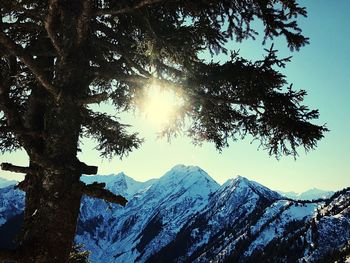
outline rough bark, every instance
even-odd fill
[[[82,188],[79,179],[81,175],[76,157],[77,151],[77,144],[80,128],[79,107],[68,101],[64,101],[58,104],[53,101],[48,100],[45,110],[44,127],[45,131],[40,156],[49,163],[54,165],[44,167],[32,160],[30,168],[37,172],[31,173],[27,173],[25,180],[26,204],[23,229],[19,251],[23,256],[23,262],[65,262],[68,258],[74,238],[82,193]],[[38,126],[33,118],[32,122],[28,121],[27,126],[33,125]],[[43,107],[39,111],[42,114]]]
[[[19,252],[23,255],[21,262],[34,262],[38,263],[51,262],[66,262],[69,256],[74,238],[79,210],[81,197],[82,195],[80,190],[79,175],[66,173],[58,174],[51,171],[43,171],[35,175],[30,175],[30,186],[26,190],[26,205],[23,230]]]

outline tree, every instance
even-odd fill
[[[15,251],[2,251],[0,257],[28,262],[66,262],[72,247],[81,198],[83,194],[125,205],[126,200],[104,189],[102,184],[85,185],[79,179],[82,174],[96,174],[97,168],[78,161],[79,141],[81,137],[93,137],[103,157],[115,155],[121,156],[138,147],[142,141],[136,134],[128,134],[126,126],[111,116],[93,110],[92,104],[107,101],[112,102],[117,113],[134,108],[136,99],[147,85],[155,83],[165,89],[172,89],[182,94],[184,102],[176,119],[163,132],[170,136],[185,128],[195,142],[209,141],[214,143],[219,150],[228,145],[228,139],[237,139],[249,134],[260,141],[262,146],[274,155],[289,154],[296,155],[298,145],[308,150],[314,148],[327,129],[309,122],[318,118],[318,110],[309,110],[302,102],[306,92],[289,87],[284,75],[278,71],[291,58],[278,58],[276,50],[270,48],[262,60],[253,62],[240,57],[238,53],[225,49],[225,44],[231,39],[238,41],[253,37],[258,33],[250,26],[253,19],[263,21],[265,39],[273,39],[279,36],[285,37],[289,48],[294,51],[309,43],[297,25],[297,17],[306,15],[306,10],[293,0],[282,1],[272,0],[99,0],[1,0],[0,43],[0,110],[0,143],[2,152],[24,149],[30,158],[29,167],[24,167],[3,163],[2,169],[26,174],[24,181],[17,186],[26,192],[25,219],[19,248]],[[209,50],[212,54],[231,53],[230,59],[222,64],[204,61],[197,57],[203,50]],[[192,120],[189,127],[184,126],[188,117]]]

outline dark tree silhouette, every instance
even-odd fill
[[[310,120],[318,118],[318,111],[309,109],[301,104],[306,92],[292,89],[277,68],[284,67],[289,58],[279,59],[275,50],[271,48],[262,60],[253,62],[240,57],[238,53],[226,49],[225,44],[231,39],[238,41],[253,37],[258,33],[250,26],[253,19],[262,21],[265,39],[272,39],[279,36],[285,37],[289,48],[296,51],[309,42],[303,35],[295,19],[300,16],[306,16],[306,10],[298,5],[294,0],[73,0],[0,0],[0,111],[0,146],[2,152],[24,149],[30,158],[28,168],[6,163],[2,163],[2,169],[26,174],[25,180],[17,186],[26,192],[24,224],[20,237],[20,245],[16,251],[1,251],[0,259],[11,259],[27,262],[66,262],[72,247],[81,198],[83,194],[125,205],[126,200],[104,189],[102,184],[85,185],[79,179],[82,174],[96,174],[97,168],[78,161],[79,140],[82,136],[94,138],[103,158],[115,155],[122,156],[140,145],[142,141],[136,134],[129,134],[125,126],[119,120],[100,112],[94,112],[91,105],[108,100],[115,105],[116,112],[133,109],[135,100],[146,86],[154,82],[165,89],[173,89],[182,94],[184,102],[176,119],[163,133],[171,135],[185,129],[195,142],[212,141],[219,150],[228,145],[228,138],[239,139],[248,134],[261,141],[262,146],[274,155],[289,154],[296,155],[297,146],[301,146],[308,150],[313,148],[326,130],[325,126],[311,125]],[[200,51],[208,50],[213,54],[232,52],[230,59],[222,64],[208,63],[198,58]],[[188,128],[184,126],[184,118],[193,120]]]

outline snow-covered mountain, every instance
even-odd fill
[[[334,194],[334,191],[328,191],[316,188],[312,188],[304,192],[299,193],[293,192],[286,192],[278,191],[282,196],[296,200],[309,200],[326,199],[330,197]]]
[[[160,178],[144,182],[138,182],[123,174],[103,176],[83,176],[82,180],[87,183],[98,182],[105,182],[107,188],[117,194],[121,194],[127,197],[129,201],[125,208],[87,197],[83,198],[76,239],[76,243],[83,243],[86,249],[92,251],[91,262],[207,262],[303,262],[316,262],[328,259],[337,259],[350,254],[350,188],[336,193],[330,198],[319,202],[305,201],[295,201],[284,197],[278,193],[243,177],[237,177],[220,186],[204,171],[198,167],[177,165]],[[12,187],[0,189],[0,247],[9,242],[8,233],[17,229],[23,207],[23,194]]]
[[[179,164],[172,169],[159,179],[141,183],[135,181],[123,174],[117,175],[113,183],[106,185],[110,189],[116,185],[117,192],[129,196],[129,202],[125,208],[116,207],[111,210],[103,201],[86,198],[83,203],[80,217],[81,221],[77,237],[77,242],[86,243],[86,248],[98,252],[92,255],[92,262],[99,262],[102,258],[106,262],[133,262],[137,260],[143,261],[148,257],[173,240],[181,227],[208,203],[209,196],[220,187],[207,173],[197,167],[187,167]],[[107,217],[101,215],[107,213]]]

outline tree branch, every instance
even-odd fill
[[[16,56],[29,68],[36,78],[46,90],[50,93],[57,99],[59,98],[59,93],[56,89],[46,77],[44,73],[36,64],[32,57],[26,53],[24,49],[9,38],[4,32],[0,31],[0,44],[1,44],[12,54]]]
[[[2,170],[7,171],[18,173],[32,173],[34,171],[33,169],[29,167],[25,167],[13,165],[9,163],[1,163],[0,167],[1,167]]]
[[[50,0],[48,6],[48,14],[46,19],[44,23],[45,27],[45,28],[52,43],[59,55],[61,55],[61,47],[59,39],[56,33],[56,31],[54,27],[54,19],[58,12],[57,13],[58,0]]]
[[[134,11],[143,7],[151,5],[156,4],[163,1],[164,0],[144,0],[134,5],[120,5],[119,7],[115,8],[101,9],[96,12],[96,15],[115,15],[133,12]]]
[[[115,79],[115,80],[119,81],[132,83],[137,84],[145,84],[149,79],[145,77],[138,75],[130,75],[123,73],[115,71],[115,67],[113,67],[113,63],[106,63],[98,67],[92,67],[93,71],[92,73],[95,79],[97,78],[101,78],[107,80]]]
[[[124,197],[120,195],[116,195],[110,191],[104,188],[105,187],[105,183],[100,183],[94,182],[94,183],[87,185],[84,183],[82,183],[83,187],[82,192],[86,195],[95,198],[102,199],[108,202],[119,204],[123,206],[125,206],[127,202],[127,201]]]
[[[100,103],[108,99],[108,94],[107,92],[103,92],[103,93],[92,95],[83,99],[79,100],[79,104],[84,105],[92,104],[96,103]]]
[[[90,166],[86,164],[83,162],[78,161],[79,163],[78,162],[78,167],[79,171],[83,174],[89,175],[93,175],[97,173],[98,169],[98,167],[96,166]]]
[[[152,77],[151,73],[146,70],[139,65],[135,62],[120,48],[119,48],[115,45],[107,41],[103,41],[100,39],[96,40],[94,41],[96,41],[100,44],[107,47],[109,51],[116,52],[124,59],[129,66],[129,67],[133,68],[137,70],[139,74],[141,74],[147,78]],[[97,24],[97,28],[102,31],[107,35],[112,37],[114,33],[111,29],[101,24]]]
[[[146,70],[144,69],[131,59],[124,53],[120,52],[119,52],[126,61],[129,66],[134,68],[141,74],[148,78],[152,77],[151,73],[150,73]]]
[[[25,127],[24,126],[22,117],[17,105],[15,103],[10,97],[8,93],[9,85],[4,87],[0,85],[0,109],[4,114],[6,118],[6,125],[1,127],[0,128],[0,132],[4,133],[9,132],[13,133],[19,142],[22,147],[24,147],[28,154],[32,155],[35,154],[35,146],[34,148],[35,143],[34,138],[42,137],[44,135],[40,132],[30,130]],[[0,76],[0,83],[2,80]]]
[[[160,86],[165,87],[172,88],[170,87],[175,87],[181,90],[187,90],[183,84],[172,81],[171,80],[156,78],[146,71],[138,66],[136,63],[129,61],[131,66],[135,68],[140,72],[147,76],[145,77],[138,75],[133,76],[125,74],[115,73],[115,74],[108,69],[114,67],[107,67],[96,68],[94,73],[96,77],[103,77],[109,79],[114,79],[125,82],[128,82],[141,85],[145,85],[153,82]],[[208,101],[214,105],[219,104],[229,104],[246,105],[251,107],[257,112],[261,114],[263,113],[259,109],[260,107],[263,111],[265,109],[258,105],[251,105],[242,101],[236,100],[232,98],[221,97],[217,96],[215,97],[208,94],[193,93],[189,96],[197,100]],[[92,98],[90,103],[100,103],[96,97],[96,102]],[[144,73],[139,71],[145,71]]]
[[[36,171],[33,169],[34,168],[18,166],[8,163],[1,163],[0,168],[5,171],[8,171],[18,173],[32,173]],[[76,169],[83,174],[90,175],[96,174],[98,170],[98,167],[96,166],[89,166],[82,162],[79,162],[76,167],[73,168],[75,171]],[[56,169],[58,169],[61,167],[56,166],[52,166]]]

